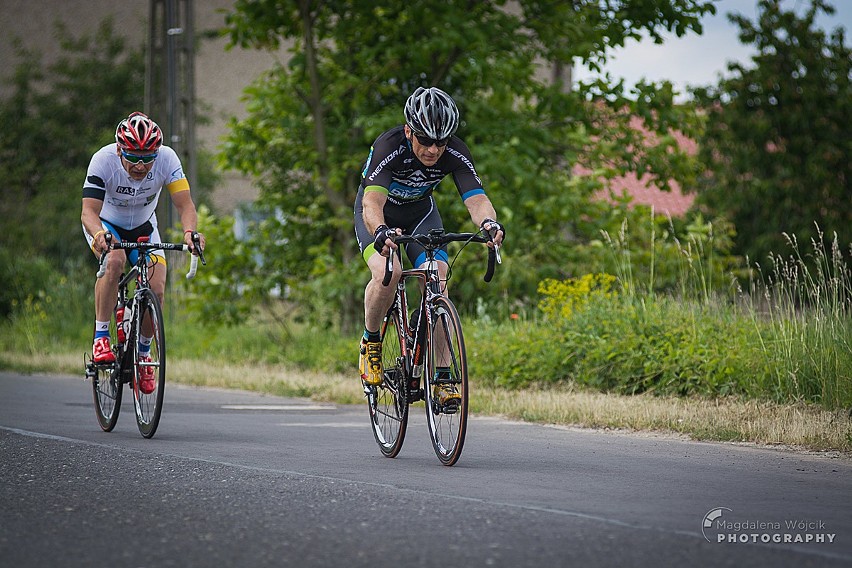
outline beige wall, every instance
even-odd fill
[[[5,78],[11,73],[15,62],[12,38],[18,36],[27,49],[37,49],[44,54],[47,61],[57,56],[59,51],[54,32],[54,22],[60,20],[76,35],[93,32],[102,19],[113,16],[116,33],[124,33],[130,45],[142,45],[148,38],[149,3],[145,1],[109,0],[0,0],[0,28],[3,32],[0,42],[0,77]],[[197,108],[204,111],[211,120],[209,125],[199,126],[196,135],[199,145],[209,150],[218,150],[229,116],[244,116],[244,105],[240,99],[244,88],[264,70],[272,66],[277,59],[287,56],[283,50],[276,54],[236,48],[226,52],[226,38],[203,39],[197,45],[195,71]],[[213,196],[214,203],[220,211],[229,212],[240,202],[253,200],[258,193],[249,180],[232,172],[226,172],[222,183]],[[196,35],[201,38],[204,31],[220,28],[224,25],[224,14],[219,11],[233,5],[233,0],[194,0]]]

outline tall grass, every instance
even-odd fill
[[[572,382],[605,391],[633,394],[643,392],[679,395],[694,394],[716,396],[734,394],[786,402],[811,402],[830,408],[852,407],[852,277],[836,237],[827,250],[822,239],[811,242],[813,252],[802,254],[794,237],[788,238],[793,252],[789,258],[772,257],[772,270],[765,275],[759,268],[745,293],[740,287],[719,290],[720,275],[714,273],[712,229],[677,242],[680,262],[676,292],[661,294],[654,290],[655,254],[650,255],[650,267],[635,266],[637,256],[628,246],[626,223],[616,236],[603,235],[611,255],[617,283],[615,291],[584,285],[589,275],[560,282],[547,281],[540,287],[542,319],[525,323],[525,329],[503,331],[500,335],[517,336],[523,344],[510,344],[496,366],[485,363],[483,371],[495,384],[522,386],[534,382]],[[636,282],[634,274],[651,274],[649,282]],[[605,282],[604,275],[592,275],[592,281]],[[652,248],[660,246],[652,230]]]
[[[811,251],[804,255],[795,236],[785,235],[792,252],[787,258],[776,255],[770,257],[771,269],[766,273],[758,267],[756,279],[750,283],[747,310],[760,337],[762,351],[768,367],[772,369],[768,388],[775,391],[780,398],[815,401],[831,408],[852,404],[852,273],[835,234],[827,248],[823,233],[818,230],[818,240],[811,240]]]

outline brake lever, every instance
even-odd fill
[[[394,267],[393,261],[395,252],[392,248],[386,260],[385,274],[382,282],[383,286],[388,286],[392,278]]]
[[[493,248],[490,250],[493,250],[495,255],[497,265],[498,264],[502,264],[502,258],[500,252],[500,246],[494,243],[493,239],[496,234],[496,228],[492,234],[492,230],[481,229],[481,231],[484,231],[488,236],[489,241],[493,244]]]
[[[193,231],[191,235],[191,239],[194,245],[194,249],[198,252],[198,256],[202,264],[202,265],[206,266],[206,261],[203,254],[203,250],[200,244],[200,239],[199,235],[197,231]]]

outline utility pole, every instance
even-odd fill
[[[149,26],[145,89],[145,103],[146,113],[161,126],[164,132],[165,144],[173,148],[181,159],[191,188],[197,180],[196,145],[195,132],[194,23],[193,0],[150,0]],[[162,199],[158,208],[158,217],[161,233],[175,226],[174,209],[169,199]]]
[[[197,179],[195,124],[194,31],[193,0],[150,0],[149,25],[145,88],[145,111],[163,130],[165,144],[173,148],[180,158],[191,188]],[[169,197],[160,199],[157,209],[159,231],[164,241],[170,240],[169,231],[175,227],[175,209]],[[171,284],[178,275],[178,266],[169,263],[167,286],[171,289]],[[167,315],[173,313],[171,292],[166,294]]]

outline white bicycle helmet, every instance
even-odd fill
[[[459,120],[459,112],[452,98],[445,92],[435,87],[427,88],[419,87],[411,94],[406,103],[404,111],[406,122],[415,132],[437,140],[443,140],[453,135],[457,129]]]

